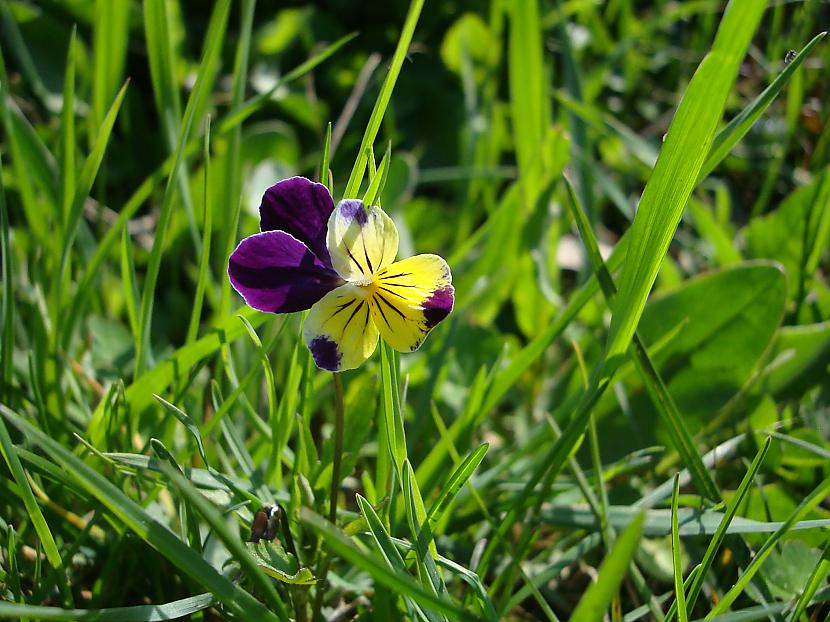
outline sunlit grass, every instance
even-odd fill
[[[253,0],[217,0],[207,12],[174,0],[63,3],[13,0],[0,4],[0,249],[3,258],[0,355],[0,618],[37,620],[293,619],[542,620],[813,620],[827,616],[830,459],[830,182],[826,10],[816,3],[558,3],[523,0],[437,4],[414,0],[369,12],[357,3],[275,9]],[[382,342],[367,364],[338,378],[317,369],[301,337],[304,314],[270,315],[244,307],[227,279],[227,258],[240,239],[257,231],[259,200],[267,186],[296,174],[328,184],[335,199],[357,197],[383,206],[400,230],[401,258],[425,251],[450,258],[456,307],[417,352],[400,354]],[[249,542],[256,511],[274,503],[273,541]],[[334,425],[340,405],[345,413],[341,457]]]

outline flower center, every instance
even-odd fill
[[[355,279],[351,281],[358,286],[371,288],[371,291],[367,293],[372,294],[375,288],[374,286],[375,280],[374,275],[369,275],[361,278]]]

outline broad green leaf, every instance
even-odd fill
[[[746,240],[748,257],[772,259],[784,264],[790,283],[790,296],[798,305],[806,294],[821,257],[830,245],[830,168],[825,168],[813,181],[790,194],[776,210],[765,216],[755,218],[741,231]]]
[[[798,396],[812,386],[822,383],[826,379],[827,367],[830,362],[830,320],[817,324],[794,326],[784,326],[779,329],[769,355],[769,362],[758,385],[758,389],[768,395]]]

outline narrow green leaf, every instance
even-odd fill
[[[75,52],[76,28],[73,26],[67,53],[66,67],[64,77],[63,102],[61,114],[61,135],[60,139],[62,203],[60,218],[58,222],[61,232],[67,225],[75,189],[75,62]],[[103,120],[106,103],[102,103],[100,119]],[[96,129],[101,123],[95,123]],[[108,100],[114,95],[114,90]]]
[[[727,7],[712,48],[700,64],[689,85],[671,124],[654,169],[641,198],[631,230],[629,244],[618,297],[614,308],[606,349],[606,376],[613,375],[634,334],[648,295],[707,155],[738,70],[767,3],[756,0],[732,0]]]
[[[445,614],[452,619],[466,621],[479,619],[456,604],[429,591],[415,581],[407,574],[393,571],[355,545],[330,523],[304,506],[300,513],[301,522],[325,540],[330,550],[351,565],[366,572],[379,583],[399,594],[410,598],[423,607]]]
[[[830,567],[830,541],[824,547],[820,561],[816,566],[801,594],[795,607],[788,618],[788,622],[798,622],[810,604],[819,587],[824,584]]]
[[[96,609],[71,609],[0,602],[0,618],[17,619],[27,617],[40,620],[75,622],[156,622],[179,619],[208,608],[216,602],[214,596],[208,592],[198,595],[162,604],[157,604]]]
[[[653,363],[638,333],[634,332],[630,351],[636,367],[660,416],[670,433],[675,447],[692,476],[696,486],[701,493],[715,501],[720,500],[720,494],[714,481],[703,463],[683,418],[669,392],[667,387]],[[597,242],[585,211],[570,181],[565,175],[565,182],[570,198],[568,203],[586,249],[589,260],[608,304],[612,305],[617,292],[616,285],[602,258]]]
[[[366,166],[368,149],[373,145],[390,100],[390,98],[410,45],[420,13],[424,4],[424,0],[412,0],[387,74],[372,112],[359,147],[357,157],[349,177],[344,193],[344,198],[356,198],[362,180],[363,172]]]
[[[389,535],[371,504],[363,497],[357,493],[356,498],[361,513],[366,521],[368,528],[380,551],[383,558],[392,570],[404,575],[408,574],[403,558]],[[428,618],[435,617],[430,611],[424,611],[418,603],[407,597],[406,603],[421,615]]]
[[[199,268],[191,314],[185,344],[190,344],[196,340],[198,332],[205,292],[208,285],[211,246],[213,211],[210,201],[211,192],[210,187],[210,117],[208,117],[205,126],[203,153],[204,193],[203,227],[201,248],[202,248],[199,264]]]
[[[245,547],[237,532],[233,532],[220,512],[200,493],[189,482],[178,470],[164,464],[162,469],[180,493],[198,512],[207,523],[247,574],[249,579],[256,587],[258,593],[264,597],[273,613],[282,620],[288,620],[288,613],[282,600],[271,581],[259,568],[256,561],[250,554]]]
[[[66,572],[61,556],[51,532],[38,504],[14,447],[5,423],[0,417],[0,449],[14,480],[19,488],[24,505],[50,564],[59,575],[59,585],[65,602],[69,605],[73,604],[71,591],[66,580]]]
[[[680,545],[680,540],[678,530],[678,507],[679,485],[679,475],[676,475],[674,481],[674,489],[672,497],[671,516],[671,528],[672,550],[673,569],[677,616],[679,622],[688,622],[688,615],[686,605],[682,567]]]
[[[698,182],[710,174],[726,156],[736,144],[740,141],[778,95],[796,70],[820,41],[827,35],[825,31],[815,36],[785,67],[775,80],[744,109],[727,124],[715,137],[707,157],[698,178]]]
[[[14,293],[12,263],[13,259],[10,242],[10,227],[7,209],[4,184],[0,173],[0,254],[3,258],[1,268],[2,280],[2,335],[0,357],[0,396],[3,401],[10,401],[13,383],[14,319]],[[0,171],[2,171],[2,156],[0,156]]]
[[[445,512],[460,490],[467,482],[486,455],[489,448],[489,443],[483,443],[470,453],[448,478],[429,510],[427,518],[431,525],[437,524],[442,518]]]
[[[193,90],[188,101],[176,144],[174,162],[166,185],[144,282],[139,317],[139,332],[136,339],[135,377],[141,376],[151,356],[150,332],[155,291],[165,245],[168,225],[172,215],[176,183],[182,174],[187,143],[197,110],[201,109],[210,89],[212,74],[221,54],[221,47],[230,9],[230,0],[219,0],[215,6],[215,13],[218,26],[210,29],[210,35],[206,43]],[[165,108],[167,114],[172,114],[173,106]]]
[[[60,262],[57,267],[54,286],[59,295],[59,289],[82,216],[84,204],[91,190],[104,156],[115,121],[127,90],[128,82],[120,89],[108,111],[101,126],[98,131],[93,147],[82,168],[67,216]],[[55,302],[60,303],[59,297],[55,297]]]
[[[407,457],[407,452],[404,426],[398,397],[398,386],[394,381],[394,357],[391,349],[382,339],[379,345],[381,353],[382,405],[384,415],[386,431],[390,451],[397,474],[401,475],[403,464]]]
[[[803,500],[778,529],[765,542],[755,555],[732,587],[718,602],[706,617],[707,620],[725,612],[742,593],[781,538],[791,530],[792,526],[798,522],[803,516],[824,500],[830,492],[830,477],[821,482],[816,489]]]
[[[570,618],[570,622],[599,622],[603,617],[612,599],[616,594],[637,549],[639,542],[642,523],[642,515],[638,515],[626,529],[619,536],[613,548],[600,566],[597,580],[587,589]]]
[[[111,512],[113,516],[166,557],[179,569],[208,590],[230,610],[246,619],[277,620],[276,616],[250,595],[217,571],[196,552],[179,539],[164,525],[151,516],[107,478],[88,466],[80,458],[6,407],[0,404],[0,413],[65,469],[88,494],[95,498]]]
[[[756,455],[733,496],[727,505],[726,509],[713,537],[710,541],[700,565],[701,569],[690,587],[688,594],[688,608],[693,609],[704,583],[707,574],[713,563],[723,541],[733,524],[736,513],[743,501],[764,459],[771,443],[771,438],[768,437]],[[671,622],[671,618],[667,617],[666,622]]]

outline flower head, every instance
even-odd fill
[[[450,269],[444,260],[436,255],[423,254],[395,262],[398,249],[398,232],[391,218],[377,206],[365,206],[361,200],[345,199],[335,206],[327,187],[302,177],[291,177],[267,189],[260,206],[261,232],[244,239],[229,258],[228,275],[233,286],[251,307],[265,312],[286,313],[311,309],[304,325],[304,338],[318,367],[332,372],[358,367],[375,351],[379,334],[397,351],[414,351],[419,347],[430,330],[451,312],[455,300]]]

